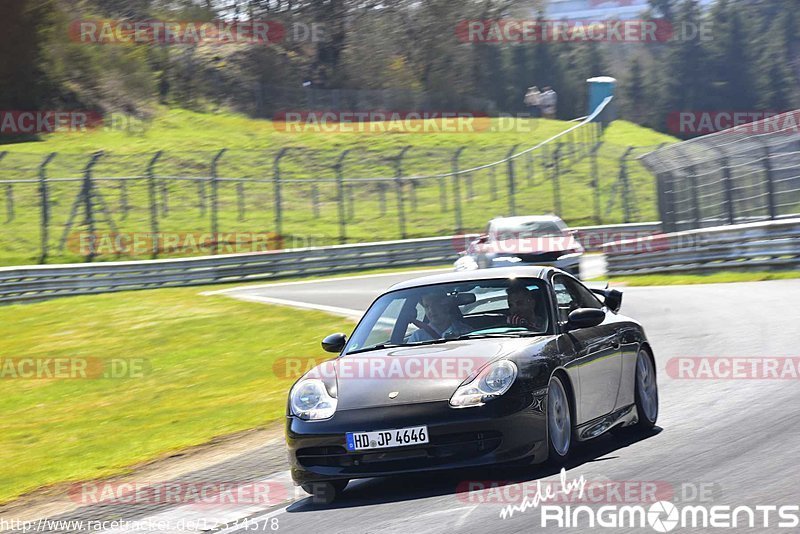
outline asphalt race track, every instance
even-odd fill
[[[660,415],[656,432],[622,438],[606,435],[580,447],[565,471],[567,482],[583,476],[589,484],[611,481],[627,495],[621,499],[612,491],[593,495],[590,504],[643,504],[646,510],[654,500],[669,500],[679,507],[687,504],[722,505],[798,505],[800,433],[800,381],[796,379],[703,379],[670,378],[665,368],[671,358],[688,357],[798,358],[800,279],[768,282],[625,289],[622,312],[642,321],[656,353],[660,391]],[[301,490],[268,507],[221,511],[213,509],[170,505],[149,509],[83,507],[67,515],[72,518],[113,517],[215,517],[218,533],[264,531],[300,533],[465,532],[474,533],[547,532],[654,532],[650,525],[633,528],[589,528],[585,519],[578,527],[541,526],[540,508],[533,507],[504,519],[499,514],[507,502],[519,504],[519,491],[534,492],[537,480],[559,481],[559,474],[553,468],[510,466],[488,469],[351,482],[344,494],[332,505],[314,504]],[[226,289],[231,297],[283,304],[297,302],[348,315],[362,311],[385,287],[420,274],[406,273]],[[281,438],[277,438],[257,451],[191,475],[190,479],[250,480],[267,478],[290,486]],[[755,528],[739,527],[734,532],[796,532],[799,528],[775,528],[775,514],[767,528],[759,518]],[[466,481],[497,481],[495,492],[463,492]],[[679,525],[673,532],[727,532],[725,528],[684,528]],[[638,495],[651,490],[649,501]]]
[[[638,287],[625,289],[622,311],[643,322],[657,357],[661,403],[658,432],[623,440],[608,435],[584,445],[567,470],[567,481],[583,475],[587,481],[629,481],[629,488],[646,488],[649,481],[675,503],[686,502],[720,505],[800,505],[798,495],[800,436],[800,382],[796,379],[672,379],[664,372],[667,360],[677,357],[797,357],[800,310],[795,300],[800,293],[800,280],[768,282],[647,288]],[[455,493],[463,480],[501,480],[529,488],[537,478],[559,479],[553,470],[513,467],[464,473],[353,481],[340,500],[329,506],[312,504],[309,499],[299,500],[268,517],[279,517],[281,532],[532,532],[542,530],[538,510],[532,508],[503,520],[499,516],[503,503],[474,501],[494,501],[491,493]],[[233,292],[246,298],[295,300],[315,304],[363,310],[380,291],[392,284],[417,275],[397,274],[340,280],[281,285]],[[548,530],[569,532],[594,530],[551,526]],[[775,532],[776,528],[739,528],[735,531]],[[648,525],[643,529],[614,529],[610,531],[652,531]],[[248,526],[262,528],[267,524],[256,521]],[[506,493],[513,496],[516,488],[511,487]],[[610,493],[607,501],[617,503]]]

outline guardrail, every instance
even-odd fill
[[[44,265],[0,268],[0,303],[31,301],[71,295],[84,295],[133,290],[202,285],[350,272],[389,267],[447,265],[456,260],[460,251],[476,235],[463,235],[324,247],[317,247],[243,254],[211,256],[196,258],[119,262],[102,262],[86,264]],[[644,223],[576,228],[579,237],[595,244],[611,235],[621,237],[658,231],[659,223]]]
[[[702,273],[719,270],[755,270],[800,268],[800,218],[733,225],[663,234],[642,238],[606,243],[602,248],[606,255],[608,274],[612,276],[647,274],[698,272]]]

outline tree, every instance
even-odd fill
[[[629,115],[630,119],[635,122],[640,123],[644,122],[645,113],[644,113],[646,102],[645,85],[642,66],[639,58],[635,57],[631,65],[630,72],[630,76],[624,89],[623,93],[628,105]]]
[[[714,108],[728,110],[750,110],[755,105],[756,97],[752,81],[751,66],[752,61],[745,45],[749,40],[742,23],[740,13],[740,4],[732,4],[727,0],[718,0],[711,10],[710,19],[713,24],[714,38],[708,45],[710,82],[714,92]]]
[[[667,113],[707,109],[713,100],[709,76],[707,51],[697,34],[694,38],[684,38],[678,35],[668,45],[668,51],[663,70],[668,76],[664,82],[663,102]],[[684,0],[679,7],[676,19],[678,27],[700,28],[701,14],[697,0]],[[667,120],[665,115],[660,121]]]

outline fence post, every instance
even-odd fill
[[[729,165],[729,160],[727,156],[724,156],[721,161],[723,166],[723,182],[725,193],[725,201],[727,205],[727,215],[729,224],[735,224],[735,213],[731,171]]]
[[[283,147],[276,156],[274,162],[273,187],[274,216],[275,232],[279,240],[283,234],[282,227],[282,188],[280,166],[280,162],[290,148],[288,147]]]
[[[777,218],[777,207],[775,198],[774,181],[774,177],[771,162],[771,153],[768,145],[765,142],[764,147],[764,166],[766,182],[767,196],[769,217],[773,220]]]
[[[379,207],[381,216],[385,216],[387,209],[386,191],[387,185],[382,181],[378,183]]]
[[[347,214],[349,222],[355,220],[355,197],[354,192],[355,184],[349,184],[346,186],[347,198]]]
[[[14,217],[14,210],[13,187],[11,184],[7,184],[5,188],[6,194],[6,204],[7,218],[6,222],[11,222]],[[4,159],[8,152],[3,150],[0,154],[0,162]]]
[[[600,197],[601,197],[599,178],[597,155],[600,145],[592,145],[589,150],[591,174],[591,185],[594,190],[594,214],[595,224],[599,225],[602,224],[601,203]]]
[[[89,235],[89,250],[85,260],[91,263],[96,255],[96,231],[93,206],[93,194],[92,171],[93,167],[102,156],[103,152],[96,152],[91,158],[84,170],[84,174],[81,194],[84,205],[85,213],[85,223],[88,229]]]
[[[315,182],[311,187],[311,195],[312,209],[312,213],[315,218],[319,218],[320,214],[319,203],[319,193],[318,186]]]
[[[402,169],[401,162],[405,154],[412,146],[404,146],[399,153],[394,159],[395,165],[395,181],[398,209],[398,222],[400,231],[401,239],[406,239],[406,225],[403,192]]]
[[[159,237],[158,214],[158,205],[156,181],[154,169],[157,162],[162,155],[162,151],[158,151],[149,162],[147,169],[148,191],[149,199],[150,223],[152,246],[152,250],[151,257],[154,259],[158,257],[160,243]]]
[[[39,258],[39,263],[42,264],[46,262],[48,253],[49,229],[49,198],[46,174],[46,167],[58,153],[54,152],[47,155],[40,165],[38,170],[39,178],[39,189],[41,217],[41,254]]]
[[[345,196],[343,180],[343,174],[342,170],[344,160],[347,156],[350,150],[348,148],[342,152],[334,165],[337,189],[338,212],[339,224],[339,240],[340,244],[345,244],[347,239],[346,234],[346,223],[345,204],[346,200]]]
[[[630,145],[620,158],[620,162],[619,179],[621,186],[622,201],[624,214],[624,223],[630,223],[632,218],[630,195],[631,194],[628,177],[627,168],[627,158],[634,148]]]
[[[561,216],[561,206],[560,183],[560,158],[562,147],[562,143],[557,143],[556,148],[553,153],[553,194],[555,215]]]
[[[197,180],[198,198],[200,213],[201,217],[205,216],[206,208],[206,200],[205,181],[202,177]],[[213,167],[213,158],[211,164]]]
[[[698,194],[699,190],[699,184],[697,178],[695,165],[691,164],[687,164],[684,169],[684,176],[689,180],[689,194],[691,197],[691,207],[692,227],[698,229],[702,227],[700,206]],[[688,154],[682,154],[686,161],[690,163],[691,159]],[[658,147],[663,147],[663,144]]]
[[[120,180],[119,190],[120,198],[120,206],[121,216],[122,220],[126,220],[129,209],[128,200],[127,181],[125,177],[121,177]]]
[[[528,187],[532,185],[534,180],[534,155],[533,151],[526,153],[526,173]]]
[[[162,207],[161,212],[163,218],[169,215],[169,194],[168,181],[169,180],[165,179],[160,180],[160,185],[162,201]]]
[[[237,201],[237,217],[238,221],[244,221],[246,215],[245,210],[246,210],[245,199],[245,191],[243,179],[240,178],[236,183]]]
[[[212,161],[211,170],[211,221],[212,243],[212,254],[217,254],[218,250],[219,233],[218,222],[218,171],[217,169],[219,161],[226,151],[228,149],[222,148],[216,155]]]
[[[496,170],[496,166],[490,166],[489,169],[489,182],[491,197],[490,197],[492,201],[496,201],[498,198],[497,187]]]
[[[6,221],[7,223],[13,221],[15,215],[14,212],[14,204],[13,187],[11,184],[7,184],[5,189],[6,191],[6,208],[7,216]]]
[[[455,233],[460,233],[463,229],[463,225],[461,199],[459,167],[459,160],[461,153],[467,148],[463,146],[457,149],[453,155],[451,161],[452,180],[455,218]]]
[[[519,145],[514,145],[509,151],[506,157],[508,158],[507,167],[508,189],[509,215],[514,216],[515,214],[515,180],[514,159],[510,159],[516,152]]]

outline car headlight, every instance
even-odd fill
[[[568,252],[558,257],[558,260],[564,260],[569,259],[578,258],[583,255],[582,254],[581,252],[573,251],[568,251]]]
[[[450,406],[456,408],[481,406],[487,401],[504,394],[511,386],[516,378],[518,372],[517,367],[514,363],[508,360],[501,360],[488,366],[473,379],[459,387],[450,399]]]
[[[327,419],[333,416],[336,410],[338,400],[330,395],[325,385],[321,380],[315,379],[307,379],[299,382],[293,387],[290,393],[290,404],[292,413],[301,419],[310,420],[316,420]]]
[[[504,262],[517,263],[522,261],[522,259],[518,257],[514,256],[499,256],[501,257],[496,257],[492,258],[491,262]]]

